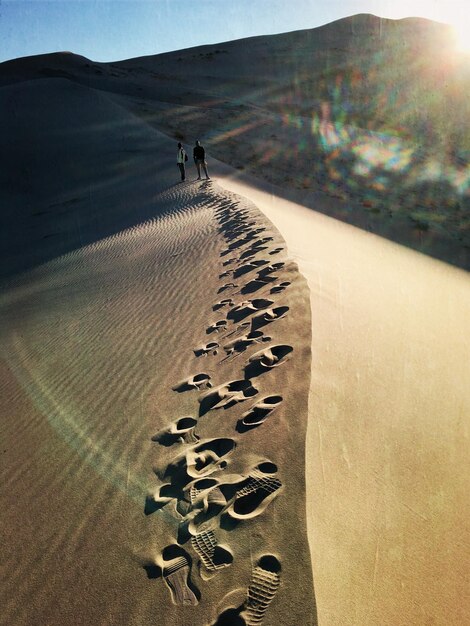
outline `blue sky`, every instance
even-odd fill
[[[421,16],[449,23],[456,22],[460,23],[468,17],[470,0],[0,0],[0,61],[23,56],[65,50],[80,54],[97,61],[109,61],[159,53],[209,43],[215,43],[254,35],[269,34],[314,27],[355,13],[372,13],[385,17]]]

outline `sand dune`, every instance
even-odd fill
[[[361,62],[378,47],[394,43],[375,69],[388,59],[403,63],[395,44],[421,33],[413,52],[421,59],[440,28],[412,20],[398,25],[361,15],[321,29],[103,65],[67,53],[16,60],[0,66],[1,166],[0,430],[3,480],[0,492],[2,551],[1,623],[7,625],[53,624],[273,625],[294,626],[464,624],[469,608],[465,547],[468,543],[467,455],[469,290],[466,273],[323,215],[334,215],[386,233],[466,266],[464,193],[448,227],[403,231],[408,214],[385,216],[373,206],[358,208],[335,178],[323,179],[325,162],[337,166],[333,153],[318,155],[322,176],[285,180],[286,162],[276,147],[298,145],[304,112],[294,106],[280,109],[292,78],[305,76],[312,64],[332,63],[335,72],[349,54]],[[187,183],[178,184],[174,138],[207,131],[212,181],[197,182],[190,162]],[[443,191],[462,180],[463,166],[454,154]],[[356,124],[352,133],[357,148],[382,138]],[[262,176],[265,182],[213,159],[217,154]],[[317,107],[324,93],[292,93]],[[305,158],[297,148],[288,154],[289,168]],[[188,60],[198,86],[188,83]],[[410,93],[417,94],[424,84],[409,84]],[[272,125],[283,132],[270,138]]]
[[[306,530],[304,448],[310,361],[310,327],[307,288],[294,263],[286,263],[284,240],[254,205],[207,182],[175,185],[174,144],[98,94],[59,79],[13,87],[19,104],[29,90],[40,98],[52,98],[48,132],[38,131],[38,143],[14,152],[11,173],[29,152],[39,165],[29,171],[28,203],[36,199],[42,214],[4,215],[10,231],[5,259],[1,312],[2,380],[2,530],[5,538],[4,563],[9,574],[2,587],[2,624],[91,624],[106,621],[125,624],[165,624],[266,623],[316,623],[310,559]],[[283,396],[271,419],[237,428],[245,413]],[[57,186],[62,179],[79,192],[89,181],[92,191],[73,207],[80,230],[67,212],[68,191]],[[138,154],[124,165],[119,152],[123,127],[129,134],[125,146]],[[40,236],[58,229],[57,246],[42,246]],[[241,292],[254,275],[261,281],[251,298]],[[27,205],[12,186],[7,193],[24,210]],[[38,230],[18,232],[18,222],[33,224],[37,218]],[[270,293],[275,280],[290,284],[281,293]],[[43,183],[49,161],[51,185]],[[80,110],[79,118],[69,123],[69,114]],[[60,143],[66,128],[72,139]],[[158,172],[159,156],[168,161]],[[84,136],[76,139],[75,122]],[[274,265],[268,253],[278,251]],[[210,343],[212,326],[218,341]],[[218,293],[225,284],[223,303]],[[284,363],[287,343],[290,359]]]

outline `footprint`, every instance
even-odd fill
[[[233,553],[229,550],[217,544],[217,540],[214,531],[209,531],[197,534],[191,538],[191,544],[196,554],[197,554],[205,568],[210,572],[216,572],[229,566],[233,561]]]
[[[279,278],[272,276],[261,279],[259,278],[254,279],[249,282],[243,287],[241,288],[240,293],[245,295],[246,294],[250,294],[255,292],[269,284],[270,282],[274,282]]]
[[[233,335],[237,336],[241,333],[243,333],[247,331],[247,330],[251,330],[251,321],[246,321],[241,323],[232,330],[226,334],[226,338],[233,336]]]
[[[273,241],[273,237],[265,237],[261,239],[259,239],[258,244],[260,245],[264,245],[266,243]]]
[[[223,266],[227,266],[232,264],[238,260],[236,257],[234,257],[232,258],[227,260],[222,263]]]
[[[272,305],[274,301],[267,299],[262,299],[258,299],[248,300],[241,303],[230,310],[227,315],[227,319],[230,319],[236,322],[240,321],[249,315],[250,315],[263,309],[266,309]]]
[[[178,512],[185,518],[183,524],[189,536],[195,535],[199,532],[213,530],[208,524],[209,520],[216,515],[227,505],[227,501],[224,495],[220,490],[220,482],[217,478],[211,477],[201,477],[189,483],[181,490],[176,508]],[[207,524],[208,528],[202,526]]]
[[[220,257],[224,257],[231,253],[233,251],[229,248],[227,248],[220,253]]]
[[[238,338],[234,340],[223,346],[224,351],[226,352],[227,356],[229,356],[235,353],[240,353],[246,350],[247,348],[255,343],[266,342],[271,340],[271,337],[268,337],[263,334],[262,331],[253,331],[244,336]]]
[[[264,274],[258,273],[258,275],[256,279],[257,280],[264,282],[266,284],[275,282],[280,279],[278,278],[280,277],[270,274]]]
[[[245,251],[240,255],[240,261],[245,259],[250,256],[253,256],[262,251],[267,250],[267,246],[260,246],[254,245],[256,246],[251,246]]]
[[[254,240],[256,236],[253,234],[247,234],[246,236],[233,242],[229,244],[228,249],[232,251]]]
[[[195,536],[203,532],[214,531],[218,523],[218,516],[227,506],[227,500],[219,485],[216,485],[196,501],[193,504],[187,528],[190,535]]]
[[[231,288],[234,288],[238,286],[235,283],[231,282],[225,284],[218,289],[217,293],[221,293]]]
[[[204,506],[204,501],[210,492],[217,487],[222,490],[226,499],[230,499],[243,484],[247,477],[240,474],[230,474],[224,473],[223,479],[213,476],[206,478],[198,478],[186,484],[182,492],[184,499],[191,504],[191,508],[199,509]]]
[[[178,442],[185,443],[196,443],[199,439],[194,430],[197,424],[197,420],[192,417],[182,417],[172,424],[152,437],[152,441],[156,442],[163,446],[168,447]]]
[[[222,230],[226,231],[224,236],[227,242],[232,241],[246,234],[250,234],[249,227],[243,224],[243,222],[233,222],[227,227]]]
[[[191,508],[197,506],[211,490],[220,485],[220,481],[216,478],[212,477],[213,478],[199,478],[192,481],[183,489],[183,498],[188,501]]]
[[[191,505],[186,516],[185,522],[189,535],[195,536],[203,532],[215,531],[220,523],[221,516],[226,514],[233,520],[251,519],[263,513],[271,501],[277,496],[282,485],[277,476],[277,466],[269,461],[264,461],[253,468],[247,476],[237,475],[228,475],[224,477],[224,481],[220,482],[213,478],[214,484],[205,489],[201,489],[194,495],[192,486],[190,490],[190,496]]]
[[[210,353],[217,354],[217,349],[220,345],[216,342],[210,342],[198,348],[194,349],[193,350],[194,353],[196,357],[205,356]]]
[[[216,332],[225,331],[227,327],[227,320],[223,319],[225,320],[220,320],[216,322],[210,326],[206,329],[206,334],[210,334],[214,332]]]
[[[255,469],[251,471],[247,482],[241,489],[237,491],[234,500],[226,510],[227,515],[233,519],[240,520],[252,519],[262,514],[273,500],[279,495],[282,485],[281,481],[277,478],[277,466],[270,462],[262,462]]]
[[[269,284],[271,281],[271,279],[266,280],[266,279],[260,280],[262,279],[255,278],[248,283],[240,289],[240,293],[244,295],[255,292]]]
[[[241,380],[237,380],[226,383],[214,388],[200,396],[199,400],[200,406],[199,415],[201,416],[209,411],[222,408],[226,409],[257,394],[258,390],[253,386],[251,380],[245,378]]]
[[[227,233],[228,237],[233,231],[238,230],[240,227],[248,225],[244,216],[239,216],[235,214],[227,214],[224,218],[219,220],[222,232]]]
[[[222,219],[227,219],[234,216],[248,216],[246,210],[238,209],[236,208],[239,206],[238,203],[233,203],[227,204],[222,205],[223,210],[219,209],[217,210],[218,214],[222,215]]]
[[[271,502],[279,495],[282,485],[281,481],[277,477],[277,466],[269,461],[265,461],[252,468],[247,476],[233,475],[228,475],[225,482],[218,482],[199,492],[195,496],[191,493],[191,504],[186,515],[188,534],[194,536],[202,532],[214,531],[217,527],[222,515],[237,521],[252,519],[263,513]]]
[[[190,450],[186,454],[186,473],[193,478],[205,477],[220,469],[224,469],[227,465],[226,457],[232,453],[236,446],[236,442],[230,438],[218,438],[209,440]]]
[[[283,399],[281,395],[271,395],[262,399],[253,406],[250,410],[243,414],[237,425],[237,430],[240,432],[245,432],[262,424],[267,418],[279,405]]]
[[[221,300],[212,306],[213,311],[216,311],[227,306],[231,306],[235,303],[234,302],[230,297],[229,299],[225,299]]]
[[[172,484],[166,483],[157,488],[157,489],[153,494],[147,494],[144,509],[145,515],[149,515],[162,508],[172,501],[177,499],[177,493]]]
[[[281,565],[279,560],[273,555],[268,554],[261,557],[252,572],[252,576],[250,584],[248,588],[246,600],[237,608],[232,607],[225,610],[221,613],[213,626],[261,626],[267,611],[281,584]]]
[[[223,223],[221,227],[225,237],[227,238],[235,236],[237,232],[241,230],[245,224],[243,218],[232,215]]]
[[[220,253],[220,256],[223,257],[234,252],[236,249],[244,245],[247,242],[243,239],[238,239],[238,240],[229,244],[227,248]]]
[[[273,294],[279,293],[285,290],[291,283],[289,281],[285,281],[277,285],[275,285],[271,288],[270,293]]]
[[[236,608],[231,608],[227,609],[220,614],[217,620],[213,626],[246,626],[246,622],[244,618],[240,614],[243,606]]]
[[[268,262],[264,260],[255,260],[240,267],[234,270],[233,277],[237,278],[255,269],[267,264]]]
[[[265,372],[278,366],[285,362],[287,355],[293,351],[293,346],[282,344],[278,344],[253,354],[249,359],[249,363],[245,368],[245,375],[248,377],[258,376]]]
[[[162,553],[161,559],[162,575],[164,580],[170,591],[172,600],[175,605],[194,606],[198,604],[198,599],[195,593],[195,590],[190,579],[191,567],[191,561],[189,556],[180,546],[173,544],[165,548]]]
[[[198,506],[199,502],[208,491],[214,487],[219,485],[219,480],[215,478],[198,478],[186,484],[181,491],[176,508],[181,515],[185,517],[190,514],[194,507]]]
[[[172,387],[172,390],[179,392],[179,393],[194,389],[199,389],[210,388],[212,387],[210,375],[204,373],[200,373],[189,377],[178,383]]]
[[[282,268],[286,265],[282,262],[278,263],[275,263],[263,268],[263,269],[258,272],[258,277],[262,278],[266,277],[271,274],[282,269]]]
[[[266,612],[276,593],[279,588],[281,580],[280,573],[281,569],[281,565],[278,559],[273,555],[263,555],[259,560],[257,566],[253,569],[251,582],[248,588],[247,597],[245,604],[245,608],[241,614],[244,619],[247,626],[261,626]]]
[[[252,330],[257,330],[263,326],[276,320],[281,319],[286,316],[289,309],[289,306],[282,306],[278,307],[264,311],[260,314],[253,317],[252,320]]]

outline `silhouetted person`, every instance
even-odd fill
[[[185,182],[185,163],[188,159],[188,158],[184,149],[181,143],[178,143],[177,160],[177,164],[179,168],[181,175],[181,180]]]
[[[201,145],[199,141],[196,141],[195,146],[193,150],[193,155],[194,161],[196,165],[198,174],[198,180],[202,179],[201,178],[201,164],[203,168],[206,176],[206,180],[210,178],[208,174],[207,165],[205,158],[205,148]]]

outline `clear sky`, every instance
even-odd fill
[[[470,37],[470,0],[0,0],[0,61],[27,55],[67,50],[97,61],[111,61],[175,50],[203,44],[216,43],[255,35],[270,34],[314,27],[357,13],[372,13],[384,17],[399,18],[409,16],[419,16],[457,25]]]

